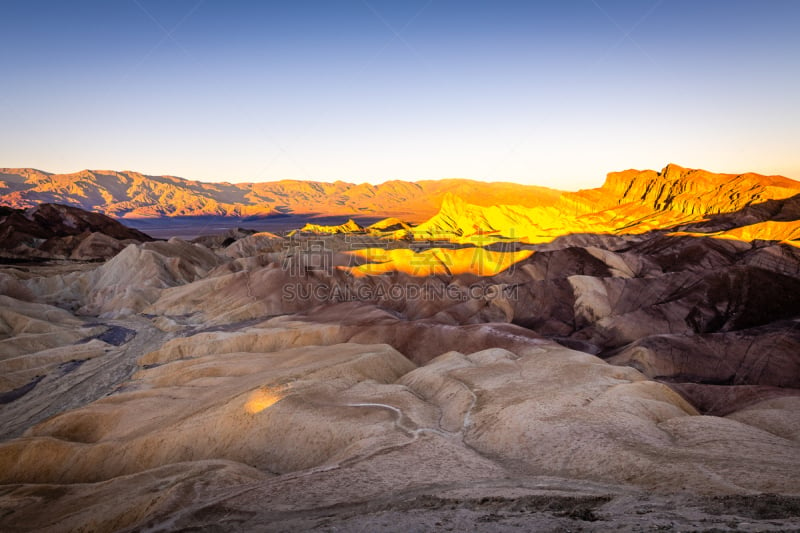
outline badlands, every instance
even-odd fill
[[[663,170],[611,172],[601,188],[570,193],[502,184],[491,194],[476,193],[469,184],[358,186],[338,183],[294,195],[290,184],[219,185],[161,177],[157,191],[150,176],[96,171],[57,176],[38,171],[3,169],[0,199],[8,205],[0,216],[0,531],[501,531],[800,530],[800,183],[778,176],[724,175],[670,165]],[[180,189],[198,214],[208,207],[243,216],[258,212],[392,216],[376,223],[308,224],[284,235],[238,229],[217,235],[159,241],[80,206],[129,220],[128,213],[161,213],[153,205],[178,205],[142,192],[175,196]]]

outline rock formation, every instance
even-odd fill
[[[773,240],[792,240],[798,236],[798,200],[793,197],[800,195],[800,183],[780,176],[763,176],[750,173],[739,175],[716,174],[669,165],[660,172],[631,170],[609,173],[605,182],[600,188],[562,194],[557,202],[546,206],[517,202],[487,207],[470,204],[454,195],[445,196],[439,213],[413,229],[415,237],[425,239],[444,239],[456,242],[484,243],[507,239],[530,243],[547,243],[560,236],[578,233],[611,234],[638,234],[666,228],[693,228],[701,234],[714,233],[719,237]]]
[[[332,225],[323,225],[308,223],[297,231],[301,233],[322,234],[355,233],[361,232],[365,229],[350,218],[345,224],[330,226]]]

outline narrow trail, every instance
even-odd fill
[[[291,472],[279,476],[282,481],[294,480],[348,467],[377,455],[408,446],[418,441],[423,434],[433,434],[451,440],[463,441],[463,431],[466,426],[469,412],[465,413],[465,421],[461,431],[455,432],[449,432],[440,428],[418,427],[406,416],[402,409],[389,404],[374,402],[352,402],[348,403],[334,402],[314,402],[317,406],[362,408],[386,410],[394,415],[394,427],[409,438],[405,442],[394,444],[378,445],[360,454],[335,463],[322,465],[299,471]],[[193,516],[205,509],[213,509],[228,501],[234,500],[251,491],[264,489],[261,483],[255,483],[244,486],[239,489],[206,501],[198,506],[188,505],[183,509],[166,517],[161,521],[141,531],[157,532],[170,530],[183,519]],[[470,411],[478,399],[465,383],[459,382],[472,393],[474,399],[470,407]],[[427,493],[431,487],[426,487],[418,490],[419,494]],[[296,511],[287,511],[277,514],[292,516]],[[462,488],[462,485],[454,485],[449,488]],[[360,502],[356,505],[364,505]]]

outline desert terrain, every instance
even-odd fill
[[[58,175],[31,169],[2,169],[0,176],[0,488],[0,528],[4,531],[529,531],[688,530],[785,531],[800,528],[800,182],[779,176],[713,173],[670,164],[661,170],[611,172],[602,187],[567,193],[538,187],[453,180],[365,185],[298,182],[211,184],[132,172],[92,171]],[[181,238],[146,234],[163,217],[219,217],[215,233],[185,227]],[[270,228],[247,226],[288,216],[291,223]]]

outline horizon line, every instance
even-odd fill
[[[246,178],[239,181],[232,181],[228,179],[211,180],[186,177],[170,173],[151,173],[128,169],[117,170],[106,168],[83,168],[79,170],[70,172],[55,172],[35,167],[17,166],[19,167],[0,167],[0,171],[16,171],[23,170],[34,171],[49,175],[66,176],[88,172],[99,173],[104,172],[119,173],[135,173],[145,177],[173,178],[185,181],[209,184],[241,185],[287,182],[327,183],[331,184],[340,183],[357,186],[362,185],[378,186],[393,182],[415,183],[433,181],[471,181],[476,182],[519,185],[561,191],[570,191],[567,189],[561,189],[550,186],[518,180],[511,178],[492,178],[460,177],[452,176],[432,178],[427,177],[419,178],[391,178],[380,181],[349,181],[345,178],[276,178],[254,179]],[[714,174],[724,174],[734,176],[753,174],[768,177],[781,177],[800,182],[800,179],[781,174],[771,174],[748,170],[743,172],[718,171],[705,168],[683,166],[677,163],[669,162],[660,169],[652,168],[629,168],[607,171],[603,176],[604,181],[611,174],[631,171],[640,172],[652,171],[661,174],[668,166],[674,166],[687,170],[708,172]]]

